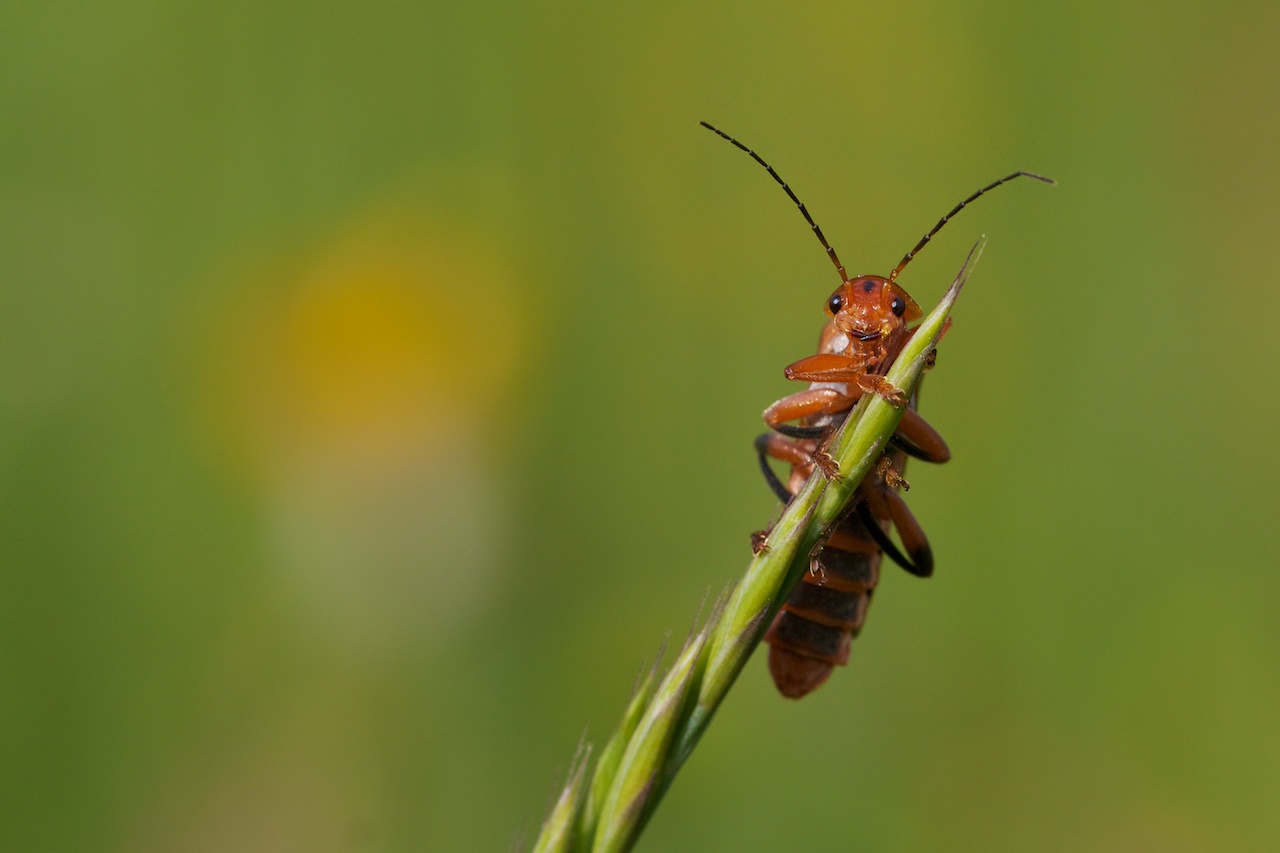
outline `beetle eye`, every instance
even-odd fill
[[[901,297],[895,296],[892,301],[890,306],[893,313],[898,317],[902,317],[905,313],[906,305],[904,301]]]
[[[831,296],[827,305],[828,311],[833,315],[838,313],[844,306],[844,298],[838,293]]]

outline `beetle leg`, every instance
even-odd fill
[[[788,366],[784,372],[788,379],[816,382],[848,383],[860,390],[855,394],[852,386],[846,399],[856,401],[864,391],[875,393],[897,408],[905,407],[908,401],[905,393],[887,380],[883,375],[867,373],[865,362],[838,354],[823,353],[802,359]]]
[[[839,368],[828,371],[788,372],[788,378],[813,382],[846,383],[850,386],[849,393],[842,396],[851,403],[857,401],[864,392],[875,393],[897,408],[904,408],[908,403],[908,399],[904,392],[880,374],[868,374],[863,369]]]
[[[925,533],[901,497],[892,491],[886,491],[885,494],[893,524],[906,550],[914,563],[914,569],[907,570],[921,577],[929,577],[933,572],[934,565],[932,552]]]
[[[910,456],[934,463],[942,463],[948,461],[951,457],[950,451],[942,437],[914,410],[906,409],[891,440],[892,444],[902,450]]]
[[[865,391],[874,393],[878,395],[891,405],[897,408],[903,408],[907,406],[908,400],[903,390],[894,385],[881,375],[863,373],[848,381],[854,382]]]
[[[781,460],[795,467],[810,465],[810,457],[795,443],[775,433],[765,433],[758,436],[754,443],[762,473],[774,494],[784,503],[789,503],[793,495],[768,463],[770,457]]]
[[[770,405],[764,412],[762,416],[766,424],[777,431],[797,437],[809,438],[821,436],[830,427],[795,427],[786,425],[784,422],[839,412],[849,408],[853,398],[833,388],[811,388],[784,397]],[[813,429],[819,430],[815,433],[809,434]]]
[[[888,486],[894,489],[901,488],[905,491],[909,491],[910,486],[889,456],[883,456],[876,468],[876,475]]]
[[[823,476],[829,481],[839,481],[844,479],[840,472],[838,464],[834,457],[829,454],[825,449],[819,448],[812,453],[811,460],[812,465],[822,472]]]
[[[855,364],[841,365],[834,365],[827,367],[815,367],[807,364],[814,359],[805,359],[786,368],[785,374],[788,379],[801,381],[841,383],[860,382],[862,378],[868,375],[863,366]]]
[[[868,361],[837,353],[819,353],[801,359],[787,366],[784,371],[787,378],[814,381],[825,381],[825,377],[835,372],[854,373],[864,372]],[[820,375],[820,378],[811,378]]]
[[[768,539],[769,531],[763,530],[752,531],[750,538],[753,555],[757,556],[764,553],[770,549],[767,543]]]
[[[928,577],[932,575],[934,566],[932,552],[925,534],[901,497],[887,487],[866,490],[866,499],[858,504],[857,511],[872,537],[890,558],[910,573],[919,577]],[[877,522],[877,518],[889,520],[897,531],[910,558],[904,555],[889,538]]]
[[[833,425],[803,425],[780,424],[772,428],[777,432],[788,437],[802,439],[816,439],[823,438],[833,430]]]
[[[866,528],[871,538],[884,554],[896,563],[909,571],[912,571],[910,562],[901,552],[880,526],[879,522],[872,511],[867,500],[859,500],[856,505],[855,511],[859,519]]]

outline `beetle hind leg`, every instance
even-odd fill
[[[935,566],[932,551],[925,533],[900,496],[888,488],[876,488],[869,491],[865,500],[859,502],[856,510],[872,538],[888,557],[908,572],[918,577],[930,577]],[[897,531],[906,554],[894,544],[881,526],[880,519],[888,520]]]
[[[793,495],[769,464],[768,459],[772,457],[795,465],[798,461],[803,463],[803,459],[794,454],[799,451],[798,445],[774,433],[763,433],[755,439],[754,444],[762,474],[770,488],[782,503],[789,503]]]
[[[951,459],[951,453],[946,443],[933,427],[912,409],[906,409],[891,439],[892,444],[914,458],[934,463],[942,463]]]

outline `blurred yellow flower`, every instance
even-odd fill
[[[355,227],[318,252],[256,281],[249,309],[232,319],[224,333],[227,353],[220,397],[249,447],[259,457],[307,447],[374,444],[401,454],[441,438],[449,430],[482,428],[509,385],[523,349],[527,318],[521,316],[520,290],[495,259],[495,248],[460,228],[401,217],[382,217]]]
[[[272,560],[288,580],[289,596],[319,618],[315,625],[346,646],[380,648],[457,626],[479,601],[498,561],[503,499],[485,473],[493,466],[494,427],[521,360],[529,321],[520,298],[522,290],[498,260],[495,247],[459,226],[386,214],[355,225],[317,251],[253,277],[249,297],[236,304],[218,330],[212,417],[216,432],[230,438],[233,464],[262,495]]]

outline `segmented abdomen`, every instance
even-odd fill
[[[882,553],[857,515],[850,512],[837,526],[830,537],[815,552],[810,568],[777,615],[763,641],[770,644],[769,665],[774,682],[781,693],[790,698],[801,698],[824,683],[836,665],[844,665],[848,660],[851,642],[863,625],[872,594],[878,581]]]

